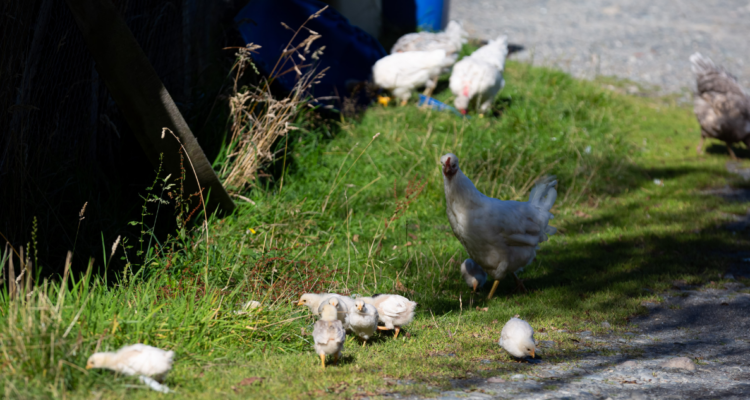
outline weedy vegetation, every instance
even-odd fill
[[[34,274],[35,237],[24,250],[5,247],[0,260],[4,289],[0,295],[0,378],[6,398],[155,398],[163,395],[143,389],[135,379],[100,370],[83,370],[89,354],[138,342],[176,351],[176,363],[166,382],[179,398],[353,398],[397,392],[425,394],[448,386],[448,379],[511,374],[534,367],[513,362],[497,345],[500,328],[517,313],[556,345],[539,351],[546,363],[567,360],[584,351],[595,351],[597,343],[573,341],[576,330],[604,333],[603,320],[620,333],[643,301],[653,301],[676,280],[697,283],[718,282],[730,259],[710,255],[711,250],[732,251],[748,245],[746,236],[722,229],[730,214],[745,214],[743,206],[703,192],[707,187],[742,184],[725,171],[723,148],[698,157],[694,150],[699,130],[689,107],[663,99],[629,97],[603,88],[599,82],[580,81],[561,72],[509,61],[506,73],[507,85],[495,103],[493,116],[464,118],[414,107],[372,107],[357,119],[311,123],[298,114],[307,104],[305,91],[316,77],[302,73],[301,85],[285,99],[273,100],[267,86],[233,88],[231,139],[216,167],[238,200],[238,212],[221,220],[204,214],[201,208],[189,208],[178,177],[164,177],[160,172],[144,203],[140,237],[103,241],[101,260],[90,260],[88,272],[75,277],[66,261],[63,276],[43,278]],[[521,274],[529,293],[514,293],[512,281],[502,282],[497,297],[487,303],[485,293],[473,297],[459,276],[459,264],[467,256],[452,234],[446,217],[439,157],[449,151],[458,155],[462,169],[486,195],[523,201],[537,178],[554,173],[559,181],[554,224],[560,231],[543,244],[536,260]],[[363,348],[349,338],[342,362],[321,372],[312,349],[312,315],[293,305],[301,293],[328,291],[346,294],[400,293],[420,303],[417,318],[396,341],[385,333]],[[123,258],[126,267],[114,282],[90,272],[95,262],[110,266],[112,258]],[[160,218],[176,218],[179,230],[165,239],[153,234],[153,224]],[[260,166],[272,158],[284,164],[277,177],[259,177]],[[248,48],[241,50],[235,77],[249,67]],[[451,102],[444,77],[435,97]],[[176,215],[166,215],[162,204],[178,202]],[[261,302],[260,308],[243,308],[250,299]],[[298,66],[279,69],[297,74]]]

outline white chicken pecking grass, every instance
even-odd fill
[[[505,62],[508,52],[507,36],[501,36],[477,50],[469,56],[465,57],[454,65],[449,84],[450,89],[455,96],[454,105],[462,114],[466,114],[471,100],[475,100],[480,113],[488,112],[496,96],[503,88],[505,84],[503,76]]]
[[[460,270],[461,274],[468,286],[472,288],[474,293],[476,293],[477,289],[483,287],[487,280],[488,275],[478,264],[471,259],[466,259],[461,265]]]
[[[414,319],[414,313],[417,303],[410,300],[402,296],[393,294],[377,294],[371,297],[365,297],[361,298],[365,303],[373,305],[377,310],[379,321],[385,326],[378,326],[377,330],[395,330],[394,339],[398,337],[401,327],[409,324]]]
[[[556,228],[549,226],[547,222],[554,217],[550,212],[557,195],[555,187],[558,182],[552,177],[546,177],[540,180],[531,191],[528,202],[505,201],[488,197],[478,191],[472,182],[460,169],[458,159],[454,154],[448,153],[441,157],[447,213],[454,234],[462,244],[472,260],[478,264],[494,281],[488,300],[492,298],[501,279],[509,273],[515,277],[519,289],[526,290],[515,272],[530,263],[535,258],[539,243],[546,241],[548,236],[556,232]]]
[[[122,348],[115,352],[104,352],[96,353],[90,356],[87,361],[86,369],[108,369],[125,375],[134,376],[139,376],[143,382],[150,386],[154,390],[162,392],[169,392],[168,387],[158,384],[165,379],[172,366],[174,355],[174,351],[167,351],[154,347],[143,344],[134,344]]]
[[[354,300],[346,296],[344,296],[334,293],[325,293],[321,294],[309,293],[304,293],[296,304],[299,306],[307,306],[313,315],[319,315],[319,309],[321,305],[331,298],[335,297],[339,299],[339,301],[345,304],[347,308],[354,307]]]
[[[349,318],[350,328],[353,332],[355,334],[363,340],[362,346],[364,347],[366,343],[374,334],[377,329],[379,317],[378,311],[373,305],[365,303],[362,299],[357,299],[355,302],[355,307],[349,310]]]
[[[455,58],[446,54],[445,50],[440,49],[429,51],[415,51],[391,54],[377,61],[372,68],[374,84],[389,91],[396,97],[401,100],[401,105],[405,105],[411,95],[412,91],[422,86],[426,88],[425,94],[430,93],[435,88],[437,79],[443,69],[451,66],[455,62]]]
[[[315,352],[320,356],[322,368],[325,368],[325,361],[326,355],[334,355],[334,364],[337,364],[343,350],[346,337],[346,333],[341,321],[337,319],[337,309],[333,306],[329,304],[324,304],[321,311],[321,319],[315,322],[313,334]]]
[[[459,52],[468,39],[468,34],[462,27],[458,21],[451,20],[447,25],[443,32],[419,32],[406,34],[399,38],[392,48],[391,53],[418,51],[427,51],[440,49],[445,50],[448,56]]]
[[[534,332],[529,323],[518,318],[513,317],[505,324],[501,332],[501,336],[498,343],[505,350],[514,357],[523,359],[528,356],[535,358],[535,342],[533,336]]]

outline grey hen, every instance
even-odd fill
[[[740,85],[735,77],[722,68],[715,65],[712,60],[695,52],[690,58],[692,71],[696,74],[697,91],[694,101],[694,111],[701,126],[701,141],[697,148],[699,154],[706,138],[714,138],[725,142],[730,155],[733,159],[737,159],[730,145],[737,142],[743,142],[750,149],[750,97]]]

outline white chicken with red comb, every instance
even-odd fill
[[[508,54],[507,36],[501,36],[475,51],[469,56],[463,58],[454,65],[450,78],[449,87],[455,96],[454,105],[462,114],[466,114],[471,101],[475,101],[480,114],[489,110],[497,94],[501,91],[505,84],[503,76],[505,61]]]
[[[492,298],[498,286],[500,279],[511,273],[515,278],[519,289],[526,290],[515,272],[534,261],[539,244],[556,232],[556,228],[549,226],[548,221],[554,217],[550,212],[557,195],[556,187],[557,182],[553,176],[540,179],[531,191],[528,202],[505,201],[489,197],[478,191],[474,184],[460,169],[458,159],[454,154],[448,153],[441,157],[447,213],[453,231],[468,253],[470,258],[484,270],[494,282],[488,298]]]

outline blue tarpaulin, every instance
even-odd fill
[[[312,49],[326,46],[317,62],[308,57],[304,64],[314,63],[313,67],[318,71],[329,68],[321,82],[314,87],[313,93],[314,97],[333,96],[337,95],[343,97],[347,95],[346,86],[347,81],[365,81],[370,79],[372,65],[387,54],[377,40],[359,28],[349,23],[347,19],[335,10],[329,7],[318,17],[308,22],[305,26],[323,37],[313,42]],[[294,30],[300,27],[310,16],[327,5],[315,0],[251,0],[234,19],[245,42],[258,44],[262,46],[253,56],[253,60],[264,73],[270,73],[294,33],[283,26],[282,22]],[[290,91],[298,78],[295,72],[282,75],[277,82]],[[295,45],[304,40],[310,34],[303,30],[295,40]],[[301,61],[298,57],[295,61],[300,65]],[[291,68],[290,64],[285,69]]]

